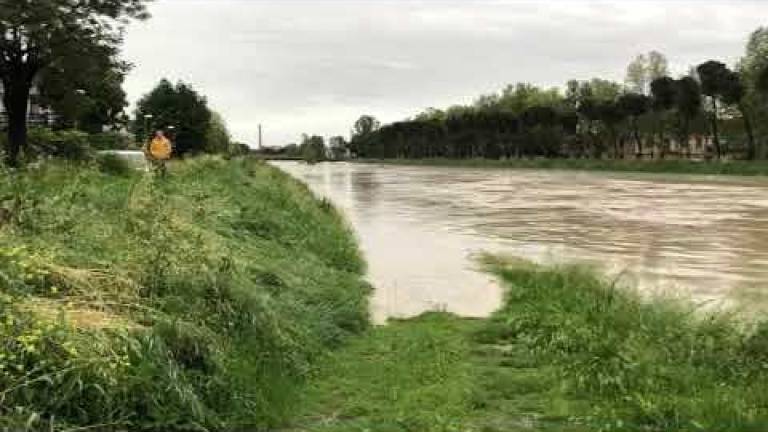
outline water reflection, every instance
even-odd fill
[[[470,256],[481,251],[505,253],[542,261],[578,261],[596,264],[613,273],[621,273],[642,287],[680,291],[703,301],[732,299],[749,306],[763,296],[761,288],[768,275],[768,183],[761,179],[590,173],[560,171],[506,170],[334,163],[311,166],[290,162],[277,165],[308,183],[315,192],[329,198],[341,208],[355,227],[370,266],[370,277],[377,289],[373,303],[375,318],[410,316],[429,309],[442,308],[472,317],[486,315],[500,304],[500,288],[487,276],[474,270]]]

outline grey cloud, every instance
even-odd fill
[[[134,101],[162,77],[191,81],[228,120],[235,137],[254,144],[258,122],[264,122],[268,144],[283,144],[296,139],[300,133],[345,134],[359,113],[371,113],[388,122],[411,115],[426,107],[469,102],[481,93],[498,90],[507,83],[525,81],[547,86],[560,85],[569,78],[586,79],[595,76],[621,80],[626,65],[637,53],[657,49],[667,54],[677,72],[684,72],[688,66],[712,57],[734,62],[742,53],[747,35],[758,26],[768,10],[762,1],[475,1],[429,1],[383,0],[376,1],[220,0],[159,0],[152,5],[153,20],[132,26],[126,40],[125,56],[136,65],[126,85]]]

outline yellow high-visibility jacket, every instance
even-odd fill
[[[173,151],[171,141],[164,137],[155,137],[149,142],[145,148],[145,152],[149,158],[160,161],[168,160],[171,156]]]

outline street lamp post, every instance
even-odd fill
[[[176,136],[176,126],[172,125],[168,125],[170,126],[167,126],[168,134],[167,132],[167,137],[172,143],[175,142]]]
[[[150,129],[149,131],[150,122],[153,117],[154,116],[150,114],[146,114],[147,115],[144,115],[144,123],[145,128],[144,128],[146,136],[151,136]]]
[[[75,89],[75,93],[77,96],[77,112],[75,116],[74,123],[74,129],[79,131],[79,123],[81,114],[80,110],[82,107],[82,99],[87,93],[87,91],[83,89]]]

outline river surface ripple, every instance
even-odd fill
[[[646,291],[677,292],[698,302],[750,308],[768,304],[768,291],[762,288],[768,277],[768,179],[752,178],[585,172],[550,170],[525,170],[330,163],[311,165],[294,162],[273,162],[277,166],[308,184],[317,195],[328,198],[343,212],[356,231],[369,266],[369,278],[376,289],[372,303],[374,319],[382,323],[389,317],[410,317],[428,310],[445,310],[466,316],[486,316],[500,305],[501,287],[490,277],[478,270],[474,258],[483,251],[511,255],[546,263],[577,262],[590,264]]]

